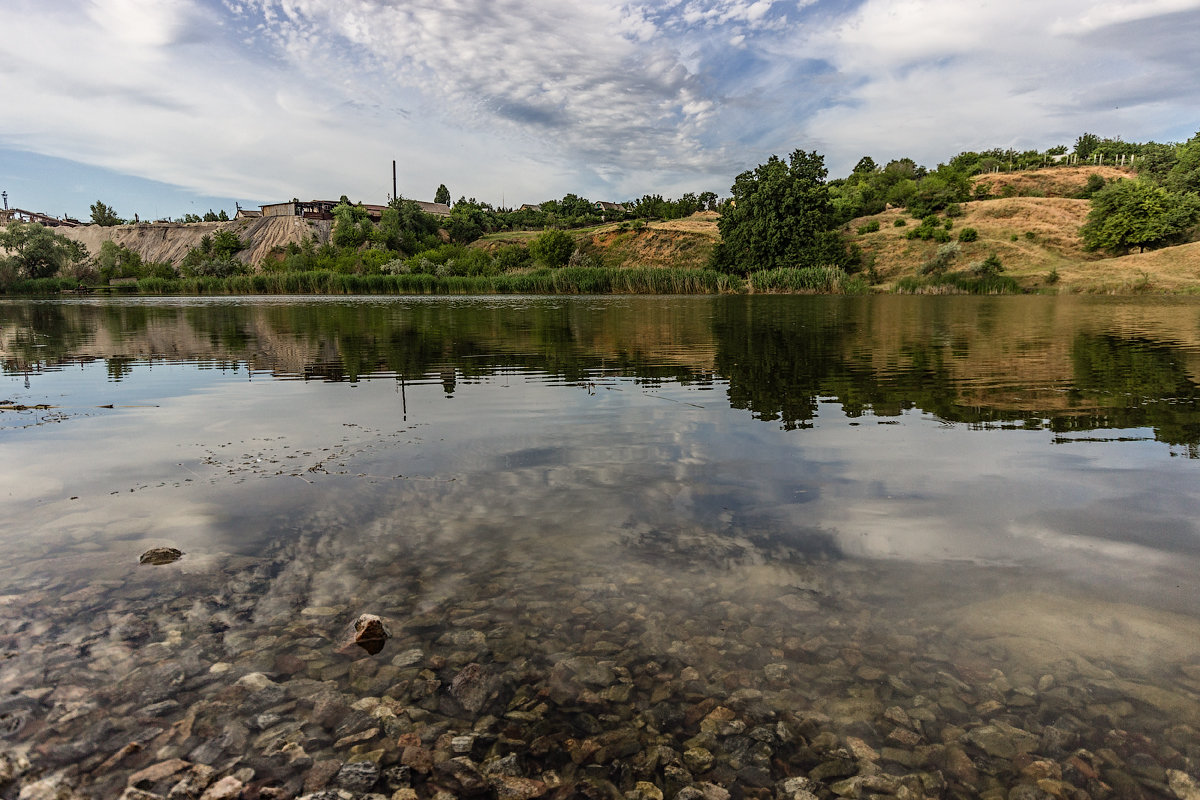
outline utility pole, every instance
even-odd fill
[[[393,202],[398,198],[397,186],[396,160],[393,159],[392,164],[393,190],[392,197]]]

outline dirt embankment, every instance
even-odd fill
[[[98,254],[102,243],[111,240],[136,252],[146,261],[179,264],[190,249],[199,246],[203,236],[226,230],[234,232],[247,246],[236,257],[245,264],[257,265],[272,248],[294,242],[299,243],[314,235],[320,243],[328,241],[332,224],[327,221],[306,220],[296,217],[265,217],[260,219],[205,223],[152,223],[106,227],[91,225],[74,228],[61,228],[56,231],[84,244],[93,255]]]

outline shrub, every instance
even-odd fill
[[[961,248],[957,243],[951,242],[938,247],[935,255],[923,264],[920,271],[924,275],[943,275],[960,254]]]
[[[534,260],[548,267],[557,268],[566,265],[575,249],[575,243],[573,237],[564,231],[556,230],[548,230],[540,235],[531,242],[529,248],[530,253]]]
[[[945,210],[945,212],[947,217],[959,217],[964,215],[964,212],[960,204],[956,203],[950,203]]]
[[[893,223],[893,227],[903,227],[907,225],[907,221],[903,218],[897,218]]]
[[[880,224],[878,220],[872,220],[858,227],[857,232],[859,235],[875,232],[880,230]]]
[[[976,229],[972,227],[965,227],[958,233],[958,241],[964,243],[973,242],[978,239],[978,233]]]
[[[990,278],[998,276],[1004,269],[1003,265],[994,251],[987,258],[980,262],[973,264],[970,271],[976,276],[980,278]]]
[[[937,228],[932,231],[930,238],[937,242],[942,243],[949,242],[952,240],[949,232],[943,228]]]
[[[494,252],[494,262],[499,271],[506,272],[516,270],[528,266],[532,259],[528,248],[517,243],[500,247]]]
[[[1050,273],[1046,276],[1045,281],[1046,285],[1054,285],[1060,280],[1060,276],[1057,270],[1057,268],[1053,268]]]

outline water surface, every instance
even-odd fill
[[[135,770],[175,758],[287,796],[317,789],[524,792],[595,797],[658,789],[794,796],[798,776],[819,796],[857,775],[886,793],[968,796],[1025,785],[1053,795],[1173,796],[1200,760],[1200,602],[1197,598],[1200,304],[1189,300],[1045,298],[547,298],[111,300],[0,303],[4,526],[0,536],[0,635],[5,745],[31,759],[23,781],[52,774],[116,795]],[[393,636],[378,655],[342,646],[359,613],[381,615]],[[374,784],[354,785],[354,769],[320,777],[332,761],[376,765]],[[138,565],[139,554],[160,545],[185,552],[173,565]],[[187,772],[152,785],[164,794]]]

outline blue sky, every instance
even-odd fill
[[[1133,140],[1183,141],[1200,129],[1199,0],[1005,0],[662,0],[656,3],[609,0],[5,0],[0,12],[0,184],[15,207],[86,218],[95,199],[145,219],[288,199],[338,197],[382,203],[391,191],[391,160],[397,159],[401,195],[427,201],[442,182],[453,194],[511,206],[575,193],[608,200],[709,190],[725,195],[736,173],[798,148],[821,151],[833,177],[846,174],[863,154],[881,163],[905,155],[930,166],[968,148],[1069,146],[1084,131]]]

